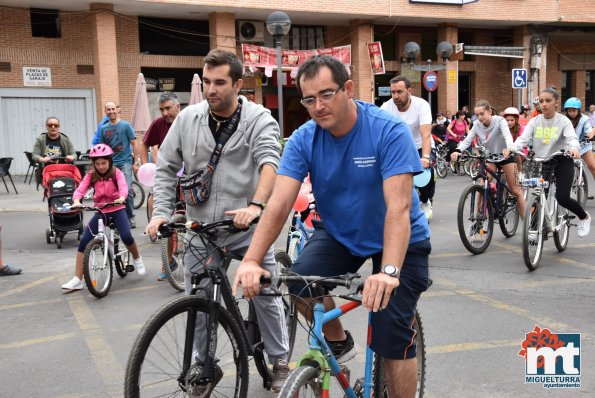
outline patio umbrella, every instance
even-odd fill
[[[132,112],[131,122],[134,132],[146,132],[152,121],[149,108],[146,87],[146,83],[143,74],[140,72],[137,79]]]
[[[191,93],[189,103],[189,105],[195,104],[200,102],[203,100],[202,87],[202,83],[200,78],[198,74],[195,73],[191,84]]]

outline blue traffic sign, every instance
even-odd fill
[[[515,89],[520,89],[527,88],[527,70],[525,69],[513,69],[512,72],[512,88]]]
[[[423,84],[427,91],[431,92],[435,91],[438,87],[439,83],[438,76],[434,71],[427,71],[424,75],[422,81],[423,79]]]

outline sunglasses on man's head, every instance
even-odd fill
[[[56,128],[60,126],[59,124],[47,123],[47,127],[52,128]]]

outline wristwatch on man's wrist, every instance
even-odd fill
[[[258,207],[262,210],[260,211],[264,211],[266,207],[266,204],[261,202],[257,200],[254,200],[250,201],[249,205],[253,205]]]
[[[423,155],[422,158],[429,160],[430,160],[430,155],[426,154],[427,155]]]
[[[381,272],[387,275],[395,278],[399,278],[400,274],[400,269],[395,266],[391,264],[387,264],[382,267]]]

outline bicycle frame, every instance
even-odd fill
[[[323,325],[347,313],[360,306],[362,302],[356,301],[351,301],[329,311],[325,312],[324,308],[324,304],[319,302],[315,304],[313,312],[313,328],[309,335],[309,351],[302,356],[298,362],[298,366],[309,364],[313,362],[317,363],[321,371],[322,383],[322,397],[328,397],[330,388],[330,379],[331,375],[336,378],[348,398],[358,398],[347,377],[328,346],[322,332]],[[374,354],[368,343],[366,347],[365,372],[363,390],[363,398],[370,398],[373,386],[372,373]],[[372,315],[371,311],[368,316],[368,333],[367,342],[371,339],[372,328],[371,323]],[[349,297],[342,296],[344,299]]]

